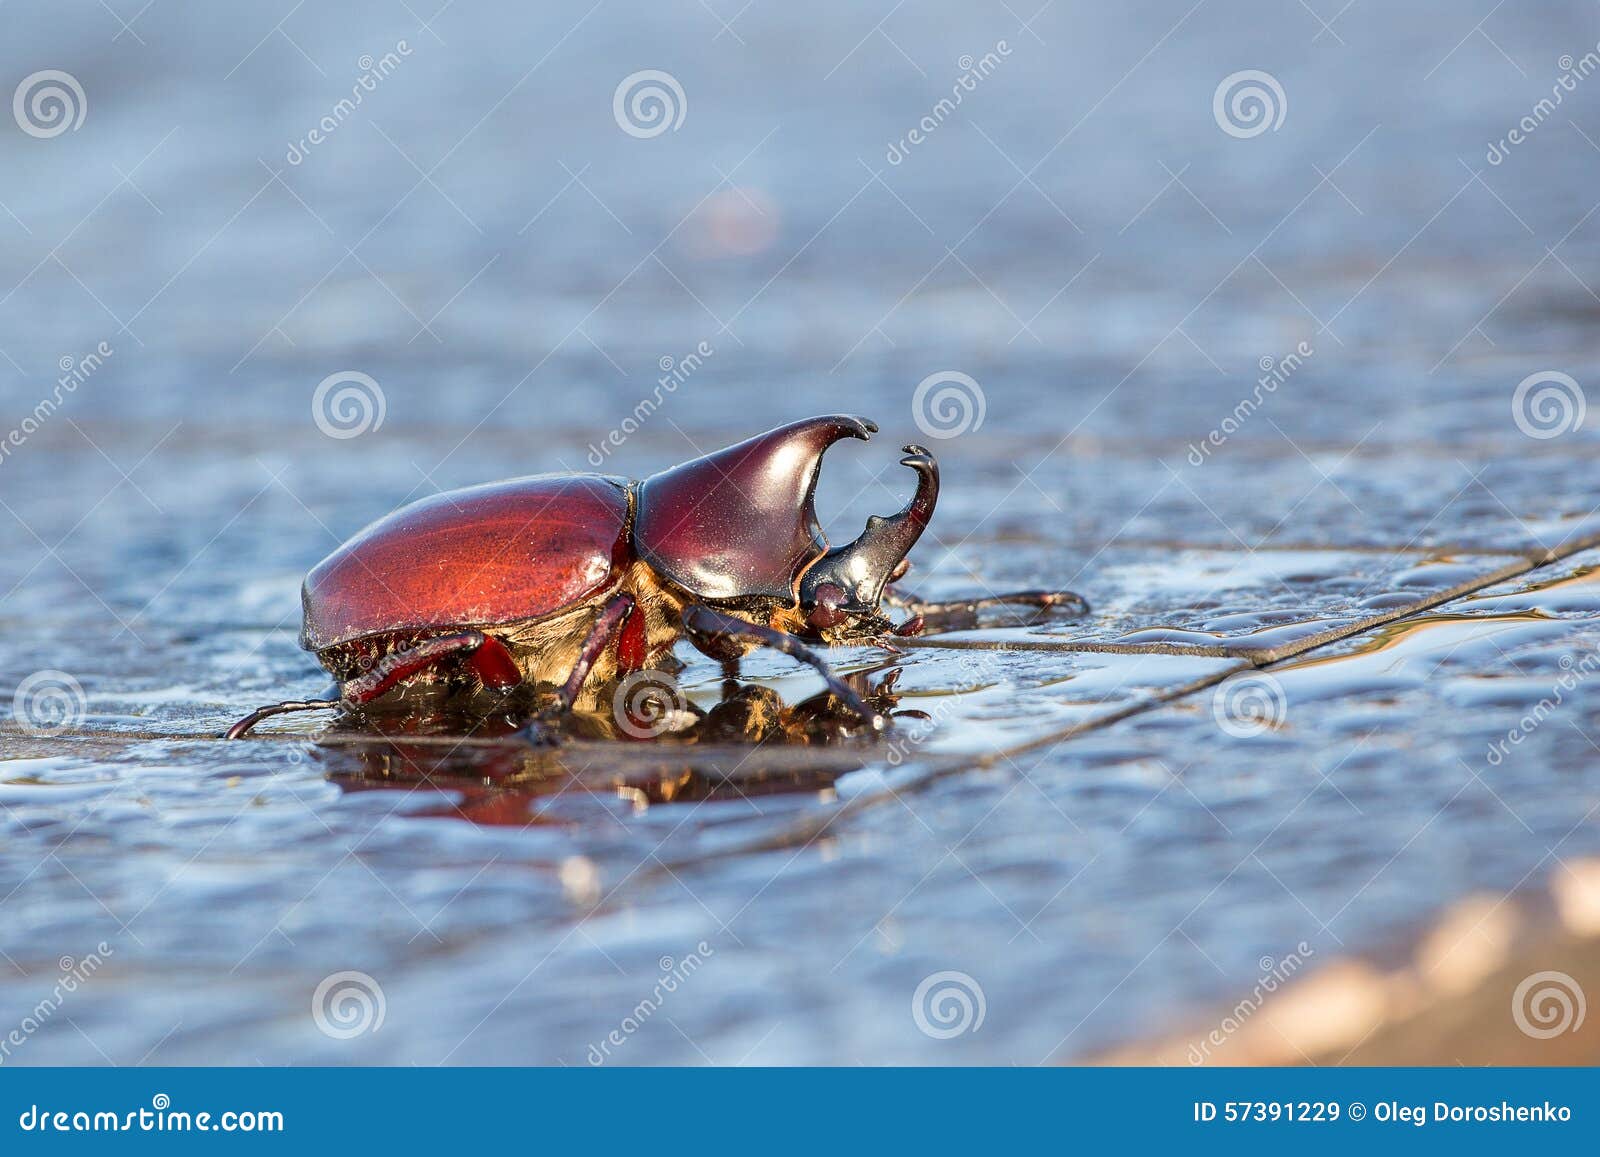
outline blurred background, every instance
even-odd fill
[[[310,390],[329,372],[357,368],[382,383],[391,433],[455,422],[523,433],[532,467],[550,430],[607,428],[655,382],[657,361],[709,340],[718,353],[676,402],[679,425],[739,429],[802,409],[894,409],[927,372],[957,367],[986,384],[990,431],[1192,436],[1214,424],[1198,398],[1234,398],[1258,362],[1330,327],[1310,379],[1361,381],[1275,418],[1289,435],[1313,441],[1373,395],[1384,398],[1385,439],[1449,433],[1465,382],[1494,378],[1551,348],[1581,352],[1588,255],[1600,225],[1586,216],[1596,158],[1586,85],[1497,167],[1485,157],[1596,41],[1589,4],[1469,12],[1447,3],[1398,5],[1136,4],[1092,12],[1059,0],[1031,12],[1001,4],[824,5],[800,14],[757,3],[524,7],[459,0],[432,14],[396,0],[331,5],[57,4],[7,3],[6,89],[45,67],[77,77],[89,106],[80,127],[50,139],[4,135],[4,388],[15,409],[55,378],[57,361],[108,340],[119,351],[81,417],[237,429],[302,428]],[[670,73],[684,92],[681,124],[644,140],[618,129],[612,97],[623,78],[648,68]],[[1267,70],[1285,94],[1282,124],[1245,140],[1218,129],[1212,95],[1226,75]],[[1001,41],[1011,50],[946,117],[934,108]],[[388,53],[398,62],[346,115],[334,109]],[[905,137],[930,115],[943,123],[906,150]],[[304,147],[325,116],[338,128]]]
[[[573,1062],[640,996],[640,977],[749,913],[756,937],[721,945],[724,979],[627,1054],[638,1061],[1064,1060],[1170,1028],[1306,938],[1326,954],[1399,943],[1472,886],[1515,887],[1591,803],[1592,784],[1551,799],[1549,816],[1487,839],[1471,824],[1406,839],[1435,809],[1409,715],[1376,774],[1430,799],[1312,854],[1287,842],[1330,827],[1273,795],[1272,768],[1323,767],[1359,743],[1354,728],[1244,759],[1220,737],[1209,808],[1260,803],[1263,841],[1287,821],[1279,883],[1224,871],[1256,842],[1247,825],[1191,859],[1189,797],[1136,770],[1195,737],[1161,732],[1043,761],[1053,803],[1106,811],[1106,855],[1075,823],[1045,835],[1021,814],[987,844],[954,842],[1001,806],[979,783],[934,796],[943,845],[869,829],[866,858],[730,859],[682,895],[621,893],[622,925],[598,959],[568,906],[627,877],[605,857],[639,849],[625,831],[587,847],[581,818],[515,840],[456,825],[425,838],[323,782],[321,769],[180,744],[162,731],[323,685],[294,644],[299,576],[339,540],[410,497],[522,472],[601,468],[636,477],[795,417],[843,410],[876,418],[889,442],[832,453],[821,512],[844,535],[906,494],[892,447],[936,437],[947,489],[926,563],[934,585],[1071,582],[1100,603],[1112,587],[1140,606],[1193,605],[1214,586],[1185,551],[1344,550],[1332,571],[1298,558],[1271,573],[1347,576],[1375,551],[1428,551],[1462,560],[1450,580],[1575,542],[1595,504],[1592,431],[1568,413],[1556,439],[1529,435],[1512,393],[1532,373],[1593,376],[1600,237],[1600,11],[1592,4],[979,1],[580,3],[532,6],[491,0],[5,1],[1,6],[0,309],[0,521],[6,687],[46,665],[81,679],[95,724],[137,739],[135,748],[10,746],[18,784],[141,781],[127,815],[14,796],[8,985],[26,1008],[57,956],[124,933],[118,985],[30,1044],[38,1060],[384,1059]],[[386,981],[392,1021],[357,1053],[303,1023],[310,985],[343,966]],[[944,965],[985,980],[993,1021],[944,1053],[904,1015],[916,979]],[[324,826],[222,825],[208,785],[291,773],[289,806]],[[947,427],[913,403],[919,382],[953,372],[973,382]],[[1300,350],[1263,411],[1199,452],[1265,374]],[[1315,890],[1366,877],[1408,848],[1402,874],[1352,907]],[[536,865],[535,885],[497,879],[499,856]],[[430,904],[452,913],[430,940],[413,922]],[[1166,929],[1215,894],[1217,921]],[[852,945],[911,956],[903,965],[862,964]],[[1118,838],[1150,806],[1150,849]],[[1176,667],[1139,684],[1171,689],[1202,670]],[[541,955],[561,980],[519,987]],[[946,886],[952,845],[974,864]],[[811,882],[765,890],[775,867]],[[940,951],[983,943],[976,964]],[[860,910],[827,924],[843,892]]]

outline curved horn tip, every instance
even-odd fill
[[[875,422],[856,415],[836,414],[817,415],[789,423],[757,436],[759,440],[780,434],[797,434],[823,437],[830,443],[840,438],[848,437],[866,441],[880,429]]]

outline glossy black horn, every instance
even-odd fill
[[[801,584],[802,606],[816,605],[818,590],[827,583],[844,591],[843,610],[858,613],[876,610],[892,572],[914,547],[932,517],[939,491],[939,468],[932,454],[922,446],[906,445],[901,463],[918,473],[917,490],[904,509],[888,517],[874,515],[868,519],[864,532],[854,542],[829,551],[804,574]]]

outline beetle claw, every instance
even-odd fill
[[[532,747],[547,749],[562,746],[566,740],[554,723],[554,718],[542,713],[523,725],[515,734],[519,738]]]

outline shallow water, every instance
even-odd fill
[[[0,433],[21,428],[68,358],[114,349],[0,464],[0,691],[15,708],[0,732],[0,1030],[24,1021],[72,957],[106,963],[6,1063],[594,1063],[620,1063],[1023,1062],[1078,1059],[1232,1002],[1272,959],[1394,952],[1457,896],[1530,887],[1597,842],[1596,555],[1595,423],[1535,439],[1514,420],[1513,389],[1536,371],[1594,377],[1596,91],[1581,88],[1501,165],[1480,158],[1600,33],[1592,5],[1545,5],[1537,22],[1440,3],[1330,15],[1149,3],[1092,14],[947,5],[869,14],[849,5],[711,13],[607,2],[590,13],[448,5],[422,29],[407,8],[378,0],[284,17],[185,1],[150,6],[125,31],[96,4],[71,21],[45,0],[8,0],[3,76],[68,69],[88,94],[83,127],[48,140],[0,130]],[[894,446],[927,440],[944,464],[944,494],[910,583],[927,596],[1059,584],[1088,595],[1084,620],[967,629],[890,659],[862,649],[835,658],[876,679],[897,667],[901,726],[882,744],[830,726],[815,678],[779,656],[754,657],[726,705],[717,666],[684,653],[683,693],[716,719],[668,742],[575,741],[551,751],[446,718],[385,738],[317,715],[270,721],[254,743],[220,744],[219,730],[259,702],[321,693],[327,679],[295,643],[303,572],[365,522],[430,491],[546,469],[595,469],[594,452],[702,341],[714,351],[598,464],[636,477],[803,413],[857,409],[881,422],[882,440],[831,450],[819,505],[837,535],[905,499]],[[612,120],[616,82],[644,67],[673,71],[689,99],[682,129],[641,141]],[[1268,69],[1289,98],[1281,129],[1240,140],[1214,123],[1211,96],[1225,72]],[[919,428],[912,395],[926,375],[954,368],[980,382],[985,413],[951,438]],[[320,981],[356,969],[384,994],[382,1030],[331,1036],[310,1012]],[[377,381],[385,407],[356,438],[326,436],[311,405],[319,381],[350,369]],[[982,1028],[938,1040],[912,1012],[920,981],[961,971],[985,998]],[[897,165],[883,155],[998,38],[1015,50],[955,115]],[[347,122],[296,165],[284,153],[399,38],[416,49]],[[1219,445],[1194,453],[1299,341],[1315,352]],[[638,1004],[693,960],[687,979],[642,1023]]]

